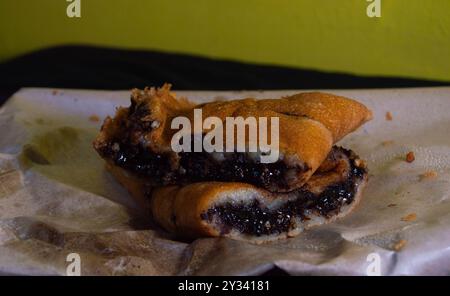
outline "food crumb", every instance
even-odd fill
[[[385,146],[389,146],[393,144],[395,142],[392,140],[387,140],[382,142],[381,141],[381,145],[387,147]]]
[[[160,126],[160,122],[155,120],[155,122],[154,120],[151,124],[151,128],[154,129],[158,128]]]
[[[392,113],[388,111],[387,113],[386,111],[386,120],[390,121],[394,120],[393,119]]]
[[[401,218],[401,221],[408,222],[415,221],[417,219],[417,215],[414,213],[410,213],[412,214],[409,214]]]
[[[438,175],[439,174],[435,171],[431,170],[432,171],[427,171],[419,176],[421,182],[422,181],[436,178]]]
[[[393,248],[395,251],[399,251],[406,245],[407,241],[403,239],[401,240],[396,243],[395,244],[393,247]]]
[[[120,150],[120,144],[116,142],[112,145],[112,150],[115,152],[119,152]]]
[[[393,203],[390,204],[386,207],[394,207],[398,205],[394,203]]]
[[[96,115],[91,115],[89,118],[90,121],[93,122],[99,122],[100,120],[100,118]]]
[[[53,94],[54,96],[58,94],[58,90],[53,90],[52,92],[52,96]]]
[[[355,162],[355,164],[357,167],[364,168],[366,167],[366,163],[362,160],[360,159],[356,159]]]
[[[406,156],[406,160],[408,163],[412,163],[415,159],[415,155],[414,152],[411,151],[407,153]]]

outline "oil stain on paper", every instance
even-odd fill
[[[123,191],[119,188],[111,188],[111,177],[104,169],[104,163],[101,159],[95,152],[92,146],[92,142],[97,132],[97,129],[77,128],[66,126],[61,126],[45,130],[41,129],[33,135],[31,137],[29,142],[23,146],[19,159],[21,165],[24,170],[31,170],[56,181],[62,183],[99,195],[115,200],[114,196],[123,195]]]

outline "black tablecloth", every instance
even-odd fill
[[[45,49],[28,54],[0,64],[0,104],[5,101],[7,97],[21,87],[85,88],[90,89],[130,89],[134,87],[155,86],[161,85],[165,82],[171,82],[175,90],[218,90],[291,89],[328,89],[351,88],[379,88],[402,87],[435,86],[450,84],[442,82],[400,78],[374,77],[365,77],[340,73],[328,73],[305,69],[243,63],[223,60],[218,60],[201,57],[152,51],[123,50],[82,46],[65,46]]]

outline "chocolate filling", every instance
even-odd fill
[[[211,155],[205,152],[199,153],[181,153],[180,165],[186,170],[182,181],[189,183],[207,181],[240,182],[248,183],[260,187],[268,189],[275,187],[279,189],[288,189],[289,185],[287,182],[286,173],[291,171],[298,173],[307,170],[299,166],[293,168],[287,166],[285,162],[279,161],[272,163],[263,163],[257,162],[251,159],[244,153],[224,153],[224,159],[220,161],[215,160]]]
[[[268,189],[276,187],[277,188],[288,189],[289,187],[285,176],[287,172],[296,174],[308,170],[308,168],[300,167],[288,167],[285,162],[280,160],[274,163],[263,163],[257,162],[251,159],[244,153],[233,152],[224,154],[223,160],[217,160],[213,158],[211,154],[204,152],[185,152],[179,153],[179,168],[175,170],[171,168],[169,157],[163,154],[156,154],[142,148],[139,144],[135,145],[131,145],[129,140],[122,141],[113,141],[101,151],[102,156],[110,159],[117,165],[142,177],[148,177],[149,181],[154,185],[164,185],[175,184],[182,185],[196,182],[209,181],[242,182],[252,184],[256,186]]]
[[[296,227],[295,221],[297,217],[304,221],[308,219],[306,213],[311,212],[322,216],[328,218],[338,213],[342,206],[351,204],[353,202],[359,182],[367,172],[365,168],[359,167],[355,164],[355,156],[351,151],[340,148],[335,148],[335,151],[340,150],[349,158],[350,168],[349,174],[344,181],[329,185],[318,195],[304,189],[300,189],[295,192],[296,198],[288,201],[276,209],[269,209],[261,204],[258,200],[254,199],[251,203],[243,204],[233,204],[229,203],[212,208],[201,215],[202,219],[211,222],[215,220],[219,222],[222,234],[226,234],[233,229],[237,230],[242,233],[259,236],[266,235],[277,234],[290,231]]]

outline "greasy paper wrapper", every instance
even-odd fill
[[[35,89],[21,89],[0,110],[0,274],[66,275],[69,254],[76,253],[81,257],[81,275],[250,275],[261,274],[275,267],[293,275],[363,275],[375,273],[378,255],[382,275],[449,275],[450,269],[450,88],[396,90],[340,90],[333,93],[358,99],[374,111],[374,119],[338,144],[353,150],[367,161],[370,172],[369,181],[360,204],[350,215],[334,223],[309,230],[294,238],[259,245],[222,238],[204,238],[193,241],[179,241],[152,224],[130,198],[128,194],[105,170],[103,160],[96,154],[91,144],[105,116],[114,114],[115,106],[129,106],[129,92]],[[297,91],[234,92],[181,92],[177,94],[198,102],[248,97],[277,98]],[[414,152],[416,160],[410,164],[404,160],[409,150]],[[392,113],[392,121],[385,116],[387,112]]]

